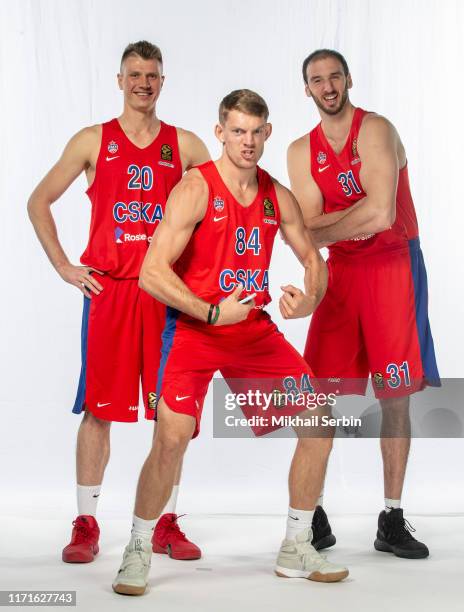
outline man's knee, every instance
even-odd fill
[[[301,450],[305,452],[316,452],[321,455],[325,456],[329,455],[332,449],[333,445],[333,437],[316,438],[312,437],[299,437],[298,444]]]
[[[404,415],[409,413],[410,399],[408,395],[404,397],[390,398],[386,399],[382,399],[380,402],[382,409],[383,416],[385,417],[398,415],[399,416]]]
[[[160,461],[167,462],[177,461],[183,457],[191,437],[184,432],[180,432],[170,428],[162,428],[162,432],[159,427],[154,443],[153,451],[155,451]]]
[[[111,425],[111,421],[104,420],[97,417],[91,412],[89,410],[85,410],[81,423],[81,426],[84,426],[86,428],[90,428],[97,431],[101,431],[103,433],[109,433]]]

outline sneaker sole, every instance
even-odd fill
[[[146,590],[146,586],[136,586],[124,584],[113,584],[112,587],[114,592],[118,594],[124,595],[135,596],[139,596],[144,594]]]
[[[308,573],[300,570],[293,570],[277,566],[275,570],[275,574],[280,577],[287,578],[303,578],[318,582],[331,583],[340,581],[344,579],[349,575],[349,571],[345,570],[338,572],[334,572],[326,574],[317,571],[311,572],[308,576]]]
[[[429,555],[429,551],[403,551],[395,549],[395,547],[381,540],[376,539],[374,543],[374,547],[377,551],[382,552],[390,553],[400,558],[411,559],[418,559],[427,558]]]
[[[92,562],[97,554],[98,554],[99,550],[98,546],[93,549],[93,555],[90,557],[78,552],[70,553],[62,553],[62,561],[66,563],[88,563]]]
[[[328,548],[335,545],[336,544],[336,540],[335,535],[331,534],[322,538],[316,542],[312,542],[313,547],[317,550],[320,550]]]
[[[179,553],[175,555],[172,553],[172,549],[169,544],[166,548],[162,547],[157,544],[153,544],[152,549],[154,553],[161,554],[167,554],[171,559],[178,560],[197,560],[201,558],[201,553],[193,555],[188,553]]]

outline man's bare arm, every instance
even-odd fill
[[[318,229],[331,225],[343,217],[348,213],[348,209],[327,214],[323,214],[323,196],[318,186],[312,177],[310,165],[310,150],[309,135],[305,135],[292,143],[288,148],[287,157],[287,164],[292,192],[295,196],[302,211],[305,227],[310,230]],[[318,248],[324,246],[324,243],[317,243]]]
[[[396,213],[396,192],[399,172],[397,151],[398,139],[397,133],[391,124],[383,117],[374,116],[365,118],[358,140],[358,150],[362,163],[360,178],[367,196],[348,209],[348,214],[327,227],[315,229],[314,234],[317,242],[334,242],[359,237],[360,235],[373,234],[389,229],[394,222]]]
[[[282,287],[284,293],[280,300],[279,305],[281,313],[284,318],[296,318],[307,316],[313,312],[324,296],[327,286],[327,266],[314,244],[309,233],[305,227],[302,214],[295,198],[287,188],[275,183],[281,215],[281,230],[286,243],[290,246],[305,269],[304,283],[305,289],[304,293],[300,290],[290,285]]]
[[[37,235],[51,263],[64,280],[77,287],[89,298],[91,292],[98,294],[103,287],[88,273],[91,271],[100,272],[86,266],[74,266],[70,262],[60,243],[55,223],[51,211],[51,206],[66,190],[82,171],[86,170],[92,162],[92,155],[98,155],[101,137],[101,126],[95,126],[78,132],[67,144],[61,157],[37,186],[31,195],[28,202],[28,213]]]
[[[198,170],[192,169],[171,192],[166,207],[165,214],[155,233],[142,265],[139,282],[140,287],[160,301],[201,321],[207,321],[210,308],[210,304],[193,293],[172,268],[185,249],[197,224],[203,220],[207,208],[209,193],[208,187]],[[239,295],[244,287],[238,287],[230,296],[221,302],[219,318],[216,325],[234,323],[246,319],[249,311],[254,305],[253,301],[243,305],[238,303]]]
[[[180,155],[183,169],[185,171],[195,166],[210,160],[210,156],[207,148],[201,139],[192,132],[185,130],[181,128],[177,128]]]

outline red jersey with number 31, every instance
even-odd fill
[[[324,202],[324,214],[345,209],[366,196],[361,183],[360,174],[362,163],[357,150],[357,142],[361,125],[367,111],[356,107],[347,141],[341,152],[336,154],[324,135],[320,122],[310,133],[311,165],[311,173],[323,196]],[[408,248],[408,241],[418,237],[418,225],[410,190],[407,166],[406,164],[399,172],[396,200],[396,219],[391,228],[374,235],[338,242],[329,247],[330,255],[359,256]]]
[[[258,192],[250,206],[245,207],[236,200],[223,181],[214,162],[210,161],[197,167],[209,187],[209,196],[207,209],[203,220],[197,225],[186,248],[176,264],[176,272],[194,294],[211,303],[218,303],[232,292],[239,283],[245,288],[241,298],[248,294],[256,293],[255,301],[258,311],[271,301],[269,293],[269,268],[274,240],[280,224],[280,214],[275,189],[270,175],[257,166]]]
[[[102,125],[102,139],[94,180],[87,191],[92,206],[90,231],[88,245],[81,257],[81,263],[103,271],[115,278],[138,278],[141,266],[153,233],[163,216],[167,199],[172,189],[182,177],[182,170],[176,128],[161,122],[159,133],[152,143],[144,148],[139,148],[127,137],[116,118]]]

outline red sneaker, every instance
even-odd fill
[[[97,521],[93,516],[87,515],[80,515],[74,520],[71,542],[62,550],[62,561],[69,563],[87,563],[93,561],[95,556],[99,551],[98,543],[100,531]]]
[[[156,524],[152,540],[153,550],[154,553],[168,554],[172,559],[183,560],[192,560],[201,558],[201,551],[198,546],[188,540],[185,535],[180,529],[177,521],[179,517],[173,513],[169,513],[161,516]]]

